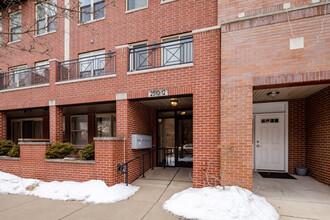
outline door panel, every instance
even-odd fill
[[[284,139],[285,133],[285,129],[284,114],[273,114],[271,115],[256,115],[255,148],[255,161],[256,169],[277,170],[284,170],[285,168],[284,160],[285,148],[285,143]]]

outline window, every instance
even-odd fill
[[[103,0],[80,0],[80,19],[81,23],[84,23],[90,21],[101,19],[105,17],[105,1]]]
[[[49,71],[49,62],[47,61],[41,61],[43,62],[38,62],[35,64],[36,68],[36,74],[40,75],[38,76],[46,77],[46,71]]]
[[[11,13],[10,16],[10,42],[13,42],[21,40],[21,33],[22,29],[21,24],[21,11],[16,11],[18,12]],[[18,34],[15,34],[16,33]]]
[[[105,52],[106,51],[102,50],[100,51],[96,51],[88,53],[80,54],[79,57],[79,68],[80,78],[85,78],[93,76],[97,76],[104,75],[105,61]]]
[[[17,143],[19,138],[39,139],[43,138],[43,119],[41,118],[35,118],[31,119],[15,119],[11,121],[11,140]]]
[[[163,38],[161,41],[166,42],[162,44],[163,48],[163,52],[162,53],[163,59],[162,61],[164,66],[174,65],[179,64],[193,62],[193,46],[192,35],[190,34],[183,34],[185,35],[170,36],[172,37]]]
[[[9,83],[8,87],[10,88],[14,88],[26,85],[27,84],[29,84],[30,80],[30,74],[26,71],[27,65],[23,65],[21,66],[13,67],[9,68]]]
[[[71,119],[71,140],[72,144],[79,146],[84,146],[88,144],[88,116],[86,115],[82,115],[84,116],[72,116]]]
[[[132,44],[133,50],[130,51],[130,71],[134,71],[146,69],[148,68],[148,51],[147,42],[144,42],[140,43]]]
[[[140,8],[145,7],[148,5],[148,0],[127,0],[127,11],[128,11]]]
[[[95,132],[97,137],[115,137],[116,135],[116,115],[114,114],[104,114],[100,115],[96,115],[96,124],[95,129],[96,127],[96,132]]]
[[[36,19],[37,31],[37,35],[39,35],[51,32],[56,30],[56,6],[53,6],[56,4],[56,0],[49,0],[49,1],[45,3],[41,3],[36,5]]]

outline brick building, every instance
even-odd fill
[[[0,158],[0,170],[21,176],[46,180],[76,180],[103,179],[110,185],[124,180],[116,166],[148,151],[131,149],[131,134],[152,135],[153,157],[146,155],[149,163],[152,157],[156,166],[192,166],[194,187],[219,184],[237,185],[251,189],[253,169],[284,171],[294,173],[295,166],[307,166],[312,177],[326,184],[330,183],[329,157],[330,137],[330,110],[329,92],[330,74],[329,15],[330,5],[328,1],[224,1],[162,0],[84,1],[78,6],[77,1],[57,0],[58,8],[26,1],[3,10],[1,14],[2,42],[0,68],[3,72],[0,78],[0,139],[8,139],[18,142],[20,138],[33,140],[20,142],[22,155],[18,160],[6,157]],[[68,141],[79,147],[95,141],[95,161],[81,161],[45,160],[44,152],[54,141]],[[141,174],[141,162],[137,160],[130,165],[130,183]],[[60,7],[76,8],[69,16],[54,16],[62,13]],[[5,34],[7,30],[18,33],[35,24],[34,29],[27,34]]]

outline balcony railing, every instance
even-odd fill
[[[183,38],[176,40],[168,41],[161,43],[154,44],[142,46],[138,46],[131,48],[129,52],[130,56],[130,60],[129,71],[135,71],[163,67],[191,63],[193,63],[193,39],[191,36]]]
[[[62,81],[80,79],[102,76],[107,75],[112,75],[116,74],[116,56],[114,52],[107,52],[109,53],[100,54],[86,57],[59,62],[58,67],[58,81]]]
[[[24,87],[42,84],[47,83],[49,83],[49,65],[45,65],[41,66],[31,67],[27,68],[3,73],[0,73],[0,90],[19,88]]]

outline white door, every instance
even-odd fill
[[[256,169],[274,170],[278,170],[285,171],[285,165],[284,161],[285,155],[285,129],[284,114],[269,114],[265,115],[256,115],[255,140],[255,163]]]

